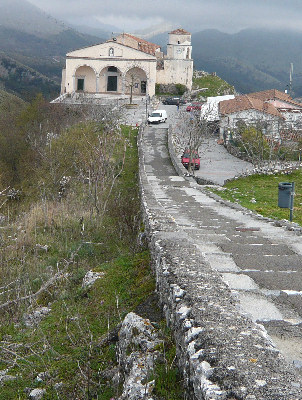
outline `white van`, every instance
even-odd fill
[[[148,124],[154,123],[158,123],[165,122],[167,119],[167,112],[164,110],[154,110],[149,116],[147,120],[148,122]]]

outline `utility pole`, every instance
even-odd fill
[[[289,89],[289,94],[291,97],[292,93],[292,88],[293,72],[293,63],[291,63],[290,66],[290,74]]]

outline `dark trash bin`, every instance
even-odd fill
[[[283,208],[290,208],[291,206],[291,196],[293,188],[293,183],[289,182],[280,182],[278,185],[278,207]]]

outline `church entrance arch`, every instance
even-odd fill
[[[125,79],[126,94],[133,95],[145,95],[147,91],[147,76],[144,70],[138,67],[134,67],[130,69],[126,72]]]
[[[76,70],[75,75],[75,91],[85,92],[89,93],[93,93],[96,92],[96,75],[94,70],[90,67],[85,65],[86,66],[81,66]]]
[[[103,93],[121,93],[122,89],[122,81],[121,76],[122,76],[121,72],[117,67],[112,65],[102,69],[100,73],[100,84],[99,91]]]

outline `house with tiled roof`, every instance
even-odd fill
[[[128,33],[124,33],[110,39],[103,43],[73,51],[66,55],[66,66],[62,73],[61,94],[71,94],[77,92],[93,94],[126,95],[130,93],[134,95],[147,95],[151,97],[155,94],[155,84],[183,84],[190,90],[192,86],[193,67],[191,38],[191,34],[183,29],[178,29],[169,33],[169,42],[167,46],[167,55],[163,54],[159,45],[152,43]]]
[[[296,109],[294,108],[302,109],[302,104],[299,103],[293,100],[291,96],[287,93],[274,89],[270,89],[272,90],[268,90],[251,93],[248,95],[251,97],[259,99],[263,101],[268,102],[272,104],[277,108],[286,108],[291,109],[289,108]]]
[[[236,96],[234,99],[223,101],[219,103],[220,127],[220,131],[221,137],[226,137],[228,132],[236,130],[241,124],[250,125],[260,124],[265,127],[267,132],[274,136],[278,136],[279,128],[284,120],[282,115],[274,105],[257,98],[246,95],[239,96]]]
[[[294,129],[297,124],[302,125],[302,104],[295,101],[286,93],[273,89],[237,96],[233,99],[219,102],[220,132],[221,137],[227,137],[228,133],[235,130],[241,124],[262,126],[264,133],[274,138],[279,138],[281,130],[288,129]]]

